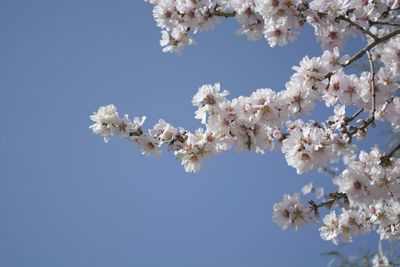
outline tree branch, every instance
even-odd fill
[[[316,217],[317,219],[319,216],[319,211],[318,209],[322,207],[326,207],[331,208],[334,204],[338,202],[339,200],[344,199],[344,203],[349,203],[349,201],[347,196],[345,193],[335,192],[333,193],[329,193],[328,197],[330,198],[329,200],[322,202],[318,204],[313,201],[314,200],[309,200],[308,202],[313,210]]]
[[[360,109],[354,113],[351,117],[347,117],[343,120],[345,120],[345,125],[349,124],[348,123],[352,121],[359,115],[364,111],[364,108],[362,108]]]
[[[346,67],[348,66],[362,57],[362,56],[367,53],[365,52],[370,50],[379,44],[387,41],[393,37],[399,34],[400,34],[400,29],[398,29],[376,40],[365,47],[357,53],[344,64],[342,64],[342,67]]]
[[[393,148],[390,152],[386,154],[382,157],[381,158],[381,164],[384,165],[388,162],[393,155],[399,150],[400,150],[400,142],[398,145]]]
[[[375,74],[375,69],[373,61],[372,56],[369,50],[366,51],[367,54],[370,66],[371,76],[371,82],[370,80],[372,95],[372,106],[371,115],[373,119],[375,118],[376,104],[376,93]]]
[[[364,28],[347,17],[343,15],[338,16],[338,19],[345,21],[365,34],[368,35],[374,39],[375,41],[379,39],[377,36],[367,29]]]
[[[400,24],[388,22],[374,21],[369,21],[369,24],[372,25],[385,25],[397,27],[400,27]]]
[[[343,199],[347,198],[347,195],[344,193],[334,192],[336,193],[331,193],[328,195],[332,198],[328,200],[327,201],[316,204],[317,209],[318,208],[328,206],[326,207],[331,207],[334,203],[335,202],[341,199]]]
[[[226,12],[220,11],[216,11],[212,14],[215,16],[226,17],[224,18],[234,17],[236,14],[236,12]]]

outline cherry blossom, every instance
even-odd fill
[[[325,194],[324,187],[314,188],[312,181],[302,189],[303,195],[315,195],[306,203],[300,202],[300,193],[285,194],[282,201],[273,205],[272,220],[283,229],[291,228],[296,230],[320,219],[320,212],[323,207],[330,211],[321,220],[320,237],[336,244],[340,242],[350,242],[358,235],[375,232],[381,239],[400,240],[400,159],[395,157],[400,148],[400,143],[387,152],[382,152],[377,145],[366,151],[358,149],[361,142],[378,120],[390,126],[393,132],[400,133],[400,10],[400,2],[392,0],[369,1],[353,0],[313,0],[247,0],[243,1],[207,0],[146,0],[154,6],[153,16],[161,32],[160,44],[164,52],[182,52],[185,46],[195,44],[194,35],[201,31],[211,30],[218,23],[229,18],[235,19],[239,25],[237,33],[245,35],[252,41],[265,37],[270,47],[283,46],[295,40],[306,22],[314,28],[314,34],[324,50],[320,56],[314,57],[305,56],[293,70],[283,90],[259,88],[249,95],[230,99],[229,94],[219,83],[200,86],[192,101],[196,109],[195,118],[200,120],[203,126],[192,133],[183,128],[174,126],[161,119],[149,130],[142,129],[146,117],[129,119],[128,115],[120,116],[114,105],[102,106],[89,117],[94,123],[90,127],[93,133],[102,136],[107,143],[112,135],[127,140],[140,148],[143,154],[160,156],[163,144],[180,160],[185,171],[195,173],[200,171],[204,161],[224,151],[235,149],[263,153],[268,150],[281,150],[288,164],[300,174],[315,170],[332,175],[335,191]],[[322,103],[333,112],[325,121],[317,122],[306,117],[311,114],[318,101]],[[365,43],[356,54],[350,55],[342,54],[341,49],[351,35]],[[349,67],[365,58],[369,66],[364,71],[353,71]],[[388,259],[383,255],[376,255],[372,262],[374,266],[388,266]]]

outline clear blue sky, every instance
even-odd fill
[[[199,86],[208,83],[221,82],[222,87],[231,91],[231,96],[247,95],[256,88],[269,87],[279,91],[291,75],[291,66],[297,64],[304,55],[318,55],[322,52],[308,28],[297,42],[286,47],[270,49],[264,40],[251,42],[234,34],[238,24],[232,21],[221,23],[214,31],[197,34],[198,45],[189,47],[180,55],[162,54],[159,44],[160,33],[152,17],[152,6],[140,0],[72,0],[66,1],[46,0],[0,0],[0,111],[2,115],[0,147],[0,267],[119,266],[156,267],[326,266],[329,260],[318,254],[334,249],[334,245],[320,239],[317,224],[297,232],[283,231],[271,221],[273,203],[280,201],[284,193],[294,193],[311,180],[317,185],[330,185],[329,177],[313,173],[297,176],[295,170],[287,166],[282,154],[277,152],[260,155],[233,152],[223,154],[207,162],[199,175],[187,174],[171,154],[164,153],[160,159],[143,157],[137,149],[124,141],[112,139],[108,145],[89,131],[89,115],[101,105],[114,103],[120,112],[135,116],[148,115],[145,126],[150,127],[161,117],[173,124],[193,130],[201,125],[195,119],[191,99]],[[376,247],[375,238],[361,237],[345,251],[355,251],[361,247]],[[319,118],[326,118],[328,112],[318,108]],[[384,130],[377,129],[374,139]]]

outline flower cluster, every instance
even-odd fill
[[[343,209],[339,217],[337,217],[336,212],[332,211],[324,217],[323,221],[323,225],[320,229],[320,234],[322,239],[327,240],[331,240],[334,244],[338,244],[339,239],[345,242],[349,242],[352,241],[352,237],[368,232],[370,230],[371,226],[367,219],[367,217],[365,213],[356,210],[348,209]]]
[[[195,44],[192,33],[212,29],[221,18],[235,17],[239,25],[238,34],[244,34],[251,40],[260,39],[263,35],[271,47],[278,45],[282,46],[296,39],[299,30],[305,23],[309,23],[315,30],[315,35],[324,48],[331,49],[335,47],[342,47],[347,37],[356,34],[357,29],[371,37],[377,37],[368,28],[375,25],[383,24],[392,19],[396,19],[396,15],[390,12],[399,8],[399,1],[391,0],[384,1],[338,0],[331,1],[323,0],[306,1],[296,0],[181,0],[145,0],[154,5],[153,14],[155,20],[162,31],[162,39],[160,43],[164,52],[180,52],[184,46]]]
[[[273,209],[274,210],[272,220],[277,224],[283,229],[287,229],[290,226],[296,230],[300,227],[307,225],[311,221],[312,217],[311,215],[312,209],[306,205],[300,202],[300,194],[297,193],[291,196],[289,195],[283,195],[283,201],[279,203],[274,204]]]
[[[399,239],[400,235],[400,204],[399,200],[400,192],[400,158],[387,158],[381,154],[376,147],[369,153],[362,151],[359,156],[359,160],[354,160],[349,162],[346,169],[339,176],[335,177],[334,182],[338,187],[339,192],[346,194],[348,200],[348,204],[338,219],[334,211],[324,218],[324,226],[320,228],[322,238],[337,243],[339,235],[343,241],[351,241],[351,237],[363,233],[368,232],[372,229],[371,225],[376,225],[378,233],[382,239]],[[350,226],[342,220],[343,216],[349,212],[353,214],[352,223]]]
[[[400,132],[400,46],[399,1],[323,0],[306,1],[278,0],[247,0],[243,1],[205,0],[148,0],[154,7],[153,14],[159,27],[163,28],[161,44],[166,52],[179,52],[186,45],[194,43],[191,33],[212,28],[221,17],[235,17],[241,26],[238,33],[247,35],[250,40],[259,39],[263,34],[271,46],[284,45],[294,39],[300,28],[306,22],[314,27],[316,37],[326,49],[319,57],[305,57],[293,69],[293,73],[283,90],[277,91],[267,88],[256,89],[251,95],[230,99],[228,90],[222,90],[219,83],[200,86],[191,103],[196,107],[195,116],[204,125],[193,133],[182,128],[176,128],[162,119],[147,132],[142,129],[146,117],[129,119],[128,115],[120,117],[114,105],[100,107],[90,118],[94,123],[90,127],[94,134],[100,134],[106,143],[111,136],[117,136],[133,143],[140,148],[145,155],[161,155],[163,145],[175,154],[187,172],[198,172],[204,160],[225,151],[235,148],[239,151],[246,150],[258,153],[280,148],[288,164],[301,174],[315,169],[333,174],[333,183],[337,188],[336,192],[325,195],[322,188],[314,189],[312,183],[303,188],[304,195],[314,190],[316,198],[325,200],[318,204],[311,200],[306,204],[300,203],[300,194],[284,195],[283,201],[273,206],[273,221],[284,229],[290,228],[297,229],[319,219],[321,207],[326,207],[333,210],[323,218],[323,224],[320,229],[321,238],[335,243],[351,241],[353,237],[376,230],[381,239],[400,239],[400,159],[394,157],[400,145],[388,153],[381,153],[376,146],[368,153],[364,151],[357,153],[357,144],[354,139],[362,140],[377,120],[389,123],[394,132]],[[341,55],[339,51],[348,36],[358,34],[366,37],[367,45],[352,56]],[[333,114],[325,121],[304,120],[304,116],[310,114],[318,100],[333,109]],[[368,57],[369,69],[350,74],[346,68],[364,57]],[[330,167],[338,163],[345,167],[338,176]],[[377,258],[377,263],[386,261],[381,258]],[[358,110],[352,114],[348,112],[352,110]]]

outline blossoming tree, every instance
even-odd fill
[[[184,47],[195,43],[194,36],[198,31],[211,30],[221,19],[234,18],[239,24],[238,34],[246,35],[251,41],[265,37],[270,47],[283,46],[295,40],[301,29],[307,23],[314,28],[315,35],[324,50],[320,57],[305,57],[293,68],[294,73],[281,91],[264,88],[256,90],[248,96],[228,99],[229,92],[221,89],[220,84],[202,85],[191,101],[197,108],[195,118],[200,120],[204,126],[193,133],[160,120],[152,129],[145,131],[142,127],[146,117],[130,119],[128,115],[120,116],[114,105],[103,106],[89,118],[95,123],[90,126],[93,132],[102,136],[107,143],[111,136],[117,136],[137,145],[145,155],[160,155],[164,145],[175,154],[187,172],[198,172],[204,160],[224,151],[234,148],[259,153],[280,148],[288,164],[302,174],[314,169],[328,171],[334,166],[344,166],[343,171],[332,179],[338,191],[325,195],[321,188],[314,190],[318,199],[324,197],[323,201],[312,200],[301,204],[299,193],[283,196],[283,200],[273,206],[273,221],[283,229],[290,228],[297,229],[319,219],[321,207],[329,208],[330,212],[323,218],[320,230],[321,238],[336,243],[349,242],[357,235],[376,232],[382,240],[400,240],[400,159],[395,157],[400,148],[400,143],[390,151],[381,152],[376,145],[368,151],[358,151],[357,145],[368,133],[369,128],[378,120],[387,122],[395,133],[400,132],[400,98],[398,94],[400,86],[400,0],[311,0],[146,0],[154,6],[153,15],[162,34],[160,44],[165,52],[181,52]],[[325,121],[304,121],[302,116],[310,113],[317,101],[322,101],[328,107],[334,106],[334,114]],[[364,45],[355,55],[341,55],[340,51],[349,36],[357,36]],[[349,73],[348,67],[365,57],[369,62],[368,70],[360,73]],[[382,255],[375,255],[374,266],[387,266],[388,260]],[[302,189],[304,194],[313,189],[311,184]]]

